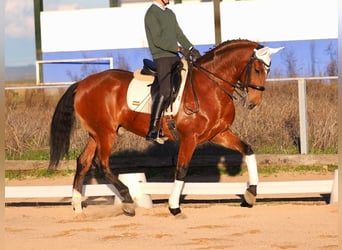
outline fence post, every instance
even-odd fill
[[[151,196],[148,194],[144,194],[140,186],[140,183],[146,183],[146,178],[144,173],[125,173],[123,174],[119,174],[119,178],[129,189],[130,194],[135,202],[136,202],[137,206],[147,208],[152,208],[153,206]],[[116,204],[120,204],[122,200],[116,199],[119,197],[115,197],[114,203]]]
[[[299,80],[298,78],[298,93],[299,109],[300,129],[300,153],[303,154],[308,154],[308,139],[307,118],[307,108],[306,87],[306,81],[304,78],[300,78]]]
[[[338,170],[337,168],[334,172],[334,177],[333,182],[332,189],[330,197],[330,204],[336,202],[338,202]]]
[[[37,59],[36,64],[36,85],[39,85],[41,81],[40,79],[41,73],[41,71],[39,67],[41,67],[40,63],[39,63]]]

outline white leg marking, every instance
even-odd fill
[[[250,155],[245,156],[245,161],[247,166],[249,177],[249,185],[257,185],[258,183],[258,172],[256,159],[254,154]]]
[[[72,199],[72,203],[75,213],[82,213],[82,194],[76,190],[74,189],[73,188]]]
[[[169,204],[170,208],[179,208],[179,204],[180,196],[182,192],[184,185],[184,181],[175,180],[172,191],[169,198]]]

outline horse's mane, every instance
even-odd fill
[[[233,40],[228,40],[219,44],[208,51],[201,57],[198,60],[199,63],[205,63],[209,61],[211,61],[216,57],[214,56],[218,56],[221,54],[228,52],[233,49],[240,47],[247,47],[249,46],[255,48],[259,48],[263,47],[263,46],[256,42],[245,39],[235,39]]]

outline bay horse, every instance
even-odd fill
[[[211,49],[194,62],[187,79],[179,111],[173,118],[176,126],[179,144],[178,155],[174,179],[174,185],[169,198],[169,212],[174,215],[181,213],[180,204],[180,198],[189,164],[196,147],[208,141],[239,152],[243,155],[249,174],[249,184],[242,200],[242,206],[253,206],[256,200],[258,178],[256,158],[251,146],[239,139],[230,129],[235,116],[234,99],[237,92],[244,99],[248,109],[252,109],[261,102],[267,76],[271,63],[270,56],[280,50],[265,47],[256,42],[238,39],[224,42]],[[127,187],[111,172],[109,164],[109,157],[118,132],[121,127],[143,137],[147,134],[150,118],[150,114],[133,111],[127,105],[126,96],[129,85],[134,76],[132,72],[118,69],[112,69],[91,75],[82,80],[72,84],[66,91],[58,102],[52,118],[50,136],[50,161],[48,169],[53,171],[57,168],[61,156],[67,153],[69,149],[71,133],[76,116],[89,135],[87,143],[83,151],[77,159],[77,165],[73,183],[72,205],[75,213],[82,213],[82,188],[85,177],[95,161],[103,170],[105,179],[117,189],[122,197],[122,209],[125,214],[131,216],[135,216],[135,209],[134,202]],[[172,140],[176,139],[167,125],[168,117],[162,117],[163,134]],[[195,107],[190,110],[189,106]]]

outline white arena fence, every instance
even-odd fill
[[[335,171],[333,180],[320,180],[298,181],[262,182],[258,183],[258,195],[298,194],[300,198],[300,194],[330,194],[330,203],[338,202],[338,170]],[[169,195],[173,186],[173,182],[146,182],[146,178],[144,173],[128,173],[119,175],[119,179],[128,186],[132,197],[138,206],[148,208],[153,206],[151,195]],[[59,186],[5,186],[5,199],[17,198],[65,198],[72,197],[72,185],[61,185]],[[201,195],[205,196],[216,195],[243,195],[249,183],[238,182],[224,183],[215,182],[213,183],[206,183],[186,182],[181,195]],[[82,194],[86,197],[116,196],[115,202],[120,204],[121,200],[120,194],[112,184],[94,184],[92,185],[84,185]]]

